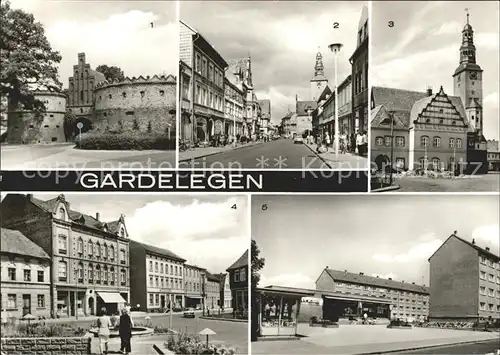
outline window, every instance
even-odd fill
[[[106,260],[108,257],[108,248],[106,243],[104,243],[103,248],[103,255]]]
[[[77,251],[78,253],[83,254],[83,242],[82,238],[79,238],[77,242]]]
[[[108,280],[108,271],[107,266],[104,266],[103,271],[104,269],[104,274],[103,281],[104,279],[104,284],[107,284]]]
[[[14,268],[8,268],[8,279],[11,281],[15,281],[16,279],[16,269]]]
[[[239,282],[240,280],[239,270],[235,270],[234,273],[234,280],[235,282]]]
[[[159,294],[155,294],[155,305],[158,305],[159,303]]]
[[[67,281],[67,263],[64,261],[59,261],[58,270],[59,281]]]
[[[88,276],[89,282],[93,282],[94,276],[94,269],[92,264],[89,264],[88,269]]]
[[[155,262],[155,270],[153,270],[157,273],[159,269],[158,262]]]
[[[164,265],[162,262],[160,265],[160,273],[162,273],[163,275],[164,269]]]
[[[111,267],[110,270],[110,284],[113,285],[114,285],[115,281],[115,271],[113,267]]]
[[[433,137],[433,147],[438,148],[441,146],[441,138],[439,137]]]
[[[451,148],[455,148],[455,140],[454,138],[450,138],[449,141],[449,147]]]
[[[420,140],[420,143],[421,147],[429,147],[429,137],[427,136],[422,136]]]
[[[7,307],[9,309],[13,309],[17,308],[17,299],[15,294],[8,294],[8,298]]]
[[[99,242],[97,242],[96,245],[96,257],[99,258],[101,257],[101,246]]]
[[[27,269],[29,270],[24,270],[23,277],[24,275],[24,281],[27,282],[31,282],[31,270]]]
[[[128,97],[127,96],[126,92],[122,92],[122,97],[124,98]]]
[[[488,296],[493,297],[495,296],[495,290],[490,288],[489,290],[488,288]]]
[[[97,265],[95,269],[95,275],[96,283],[100,283],[101,281],[101,269],[99,265]]]
[[[45,308],[45,295],[37,295],[37,307],[40,308]]]
[[[144,91],[140,91],[141,98],[144,98],[145,92]]]
[[[109,255],[110,260],[114,260],[115,256],[115,253],[114,246],[110,246]]]
[[[155,277],[155,287],[157,287],[158,289],[159,285],[159,277]]]
[[[240,272],[240,281],[246,281],[246,273],[245,269],[241,269]]]
[[[120,249],[120,263],[122,264],[126,264],[126,256],[125,249]]]
[[[484,280],[486,279],[486,273],[484,271],[480,271],[480,278]]]
[[[426,169],[427,167],[427,163],[428,163],[426,158],[424,157],[425,158],[420,158],[419,160],[421,170],[422,169]]]
[[[66,254],[67,252],[67,237],[64,235],[59,235],[58,238],[58,243],[59,253],[62,254]]]
[[[486,288],[481,286],[480,289],[480,294],[482,295],[486,295]]]
[[[391,146],[392,138],[391,136],[385,136],[384,138],[384,142],[385,146]]]
[[[125,285],[126,283],[126,271],[123,269],[121,269],[120,272],[120,279],[121,285]]]
[[[456,140],[456,148],[461,148],[462,146],[462,140],[458,138]]]
[[[149,294],[149,303],[152,307],[154,300],[154,296],[153,294]]]
[[[40,270],[37,273],[37,281],[40,282],[44,282],[44,271]]]
[[[125,228],[122,226],[120,229],[120,237],[124,238],[126,237]]]
[[[160,90],[159,94],[160,92],[160,96],[164,96],[165,92],[162,90]]]
[[[436,157],[432,159],[433,170],[440,170],[440,159]]]
[[[396,137],[396,145],[399,147],[404,147],[405,145],[405,138],[401,136],[397,136],[399,137]]]
[[[495,278],[493,274],[488,274],[488,281],[493,282],[495,281]]]
[[[405,167],[405,158],[396,158],[395,163],[396,161],[396,167],[402,169]]]
[[[149,264],[149,271],[152,272],[153,272],[153,263],[150,259]]]

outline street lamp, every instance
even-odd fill
[[[339,130],[338,107],[338,87],[337,83],[338,77],[337,71],[338,63],[338,55],[343,45],[340,43],[329,44],[329,48],[334,54],[334,73],[335,95],[335,149],[335,153],[336,159],[338,159],[339,147]]]

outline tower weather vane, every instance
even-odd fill
[[[465,9],[467,20],[467,24],[469,24],[469,10],[470,9],[466,8]]]

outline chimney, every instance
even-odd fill
[[[433,92],[432,91],[432,87],[428,86],[426,92],[427,92],[427,96],[432,96]]]
[[[100,215],[98,211],[96,214],[96,217],[95,217],[97,221],[100,221]]]
[[[412,282],[413,285],[415,285],[415,282]]]
[[[376,278],[379,278],[378,274],[377,276],[376,274]]]
[[[453,235],[457,236],[455,235],[457,235],[457,231],[456,229],[453,233]]]
[[[392,280],[391,276],[390,278],[389,276],[388,280]]]
[[[490,251],[490,248],[488,247],[485,248],[486,251]]]
[[[473,239],[472,242],[473,245],[475,245],[475,239]]]
[[[363,276],[365,274],[362,272],[360,272],[359,275]]]
[[[27,194],[26,196],[29,202],[30,201],[31,201],[33,197],[33,195],[31,194]]]

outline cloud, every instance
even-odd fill
[[[464,25],[460,23],[455,21],[450,21],[452,22],[444,22],[439,28],[434,31],[431,32],[431,34],[436,35],[456,35],[456,34],[461,32]]]
[[[258,286],[264,287],[272,285],[279,286],[291,287],[304,288],[315,289],[315,281],[308,276],[304,275],[300,273],[296,273],[292,274],[282,274],[277,276],[271,277],[266,277],[263,275],[261,275],[261,279]]]
[[[497,32],[488,32],[486,33],[477,33],[474,40],[477,47],[481,47],[482,49],[493,50],[498,51],[499,47],[499,33]]]
[[[498,224],[488,225],[479,227],[473,230],[472,237],[476,240],[476,244],[482,247],[489,247],[495,254],[500,255],[500,229]]]
[[[411,262],[424,260],[430,257],[441,245],[443,241],[437,238],[434,238],[429,240],[429,236],[423,237],[428,240],[412,245],[406,252],[398,253],[374,253],[371,257],[375,260],[384,263],[411,263]]]
[[[484,105],[490,105],[493,107],[497,107],[498,109],[499,101],[499,92],[493,92],[486,96],[483,101]]]

